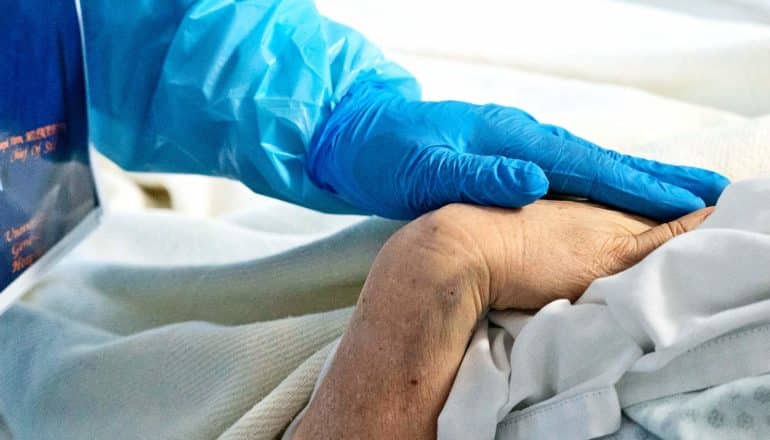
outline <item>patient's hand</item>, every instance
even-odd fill
[[[577,299],[594,279],[626,269],[673,236],[693,229],[707,217],[711,209],[702,210],[670,223],[657,226],[646,220],[593,205],[570,202],[542,201],[518,210],[451,205],[426,215],[404,227],[387,242],[373,264],[349,327],[342,339],[332,366],[297,431],[296,438],[435,438],[437,420],[477,320],[490,308],[538,308],[557,298]]]
[[[482,291],[482,305],[498,309],[517,308],[532,309],[539,308],[555,299],[564,298],[574,301],[582,294],[593,280],[625,270],[674,236],[695,228],[710,214],[713,208],[707,208],[666,224],[659,225],[646,219],[593,204],[544,200],[515,211],[464,205],[451,205],[417,221],[427,223],[428,227],[413,225],[418,235],[414,240],[426,246],[440,248],[444,253],[454,248],[474,249],[483,274],[489,281],[489,292]],[[410,253],[413,249],[400,251]]]

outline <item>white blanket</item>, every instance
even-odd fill
[[[761,24],[762,12],[767,16],[768,6],[764,0],[717,0],[727,19],[717,19],[700,0],[638,0],[631,2],[604,0],[543,0],[524,2],[501,0],[450,1],[441,0],[318,0],[319,8],[328,15],[361,29],[376,43],[396,52],[502,66],[567,78],[628,86],[680,100],[746,115],[762,115],[770,113],[770,50],[770,28],[767,22]],[[646,6],[647,2],[658,5],[679,3],[679,8],[663,9]],[[755,22],[745,21],[746,16],[752,17]]]

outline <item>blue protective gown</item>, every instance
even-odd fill
[[[407,97],[419,98],[419,86],[408,72],[384,58],[381,52],[356,31],[320,16],[311,0],[133,0],[119,3],[112,0],[81,0],[87,63],[91,138],[96,148],[127,170],[202,174],[237,179],[256,192],[326,212],[351,213],[360,212],[330,192],[320,189],[309,178],[305,170],[306,150],[314,134],[352,84],[360,75],[375,76]]]

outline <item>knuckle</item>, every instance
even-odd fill
[[[666,224],[668,230],[670,234],[669,238],[673,238],[686,232],[687,228],[681,220],[675,220]]]
[[[469,267],[475,267],[484,263],[483,252],[477,236],[470,224],[462,219],[469,217],[474,217],[474,210],[479,209],[473,206],[456,203],[447,205],[437,210],[423,215],[416,220],[403,227],[397,234],[396,240],[401,244],[403,248],[408,249],[408,254],[420,260],[433,260],[438,258],[442,261],[462,261],[468,263]]]
[[[625,236],[621,237],[616,237],[608,240],[599,249],[599,251],[594,260],[594,275],[598,277],[607,276],[617,273],[630,267],[638,262],[638,252],[640,245],[637,238],[633,236]]]
[[[463,205],[456,203],[447,205],[423,215],[414,222],[414,228],[416,232],[420,237],[427,238],[444,237],[449,233],[457,228],[457,219],[463,215]]]

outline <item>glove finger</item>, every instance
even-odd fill
[[[730,183],[729,179],[717,173],[708,170],[692,167],[672,165],[626,155],[620,155],[620,162],[651,175],[665,182],[687,189],[701,198],[709,205],[714,205],[723,191]]]
[[[524,158],[539,165],[546,173],[552,191],[586,197],[598,202],[640,214],[647,217],[659,220],[666,220],[684,215],[705,206],[703,200],[685,189],[665,182],[616,160],[602,149],[588,148],[584,145],[554,136],[543,138],[543,143]]]
[[[716,172],[694,167],[673,165],[623,154],[612,150],[606,149],[573,134],[567,130],[557,126],[541,124],[543,128],[555,135],[582,145],[590,149],[598,149],[603,151],[619,162],[655,177],[664,182],[686,189],[701,198],[708,205],[714,205],[726,186],[730,183],[729,179]]]
[[[411,194],[415,194],[410,204],[416,209],[425,212],[453,202],[466,202],[476,204],[515,208],[530,204],[545,195],[548,189],[548,181],[542,170],[536,165],[530,162],[499,156],[485,156],[458,152],[445,148],[434,148],[421,161],[413,177]]]

